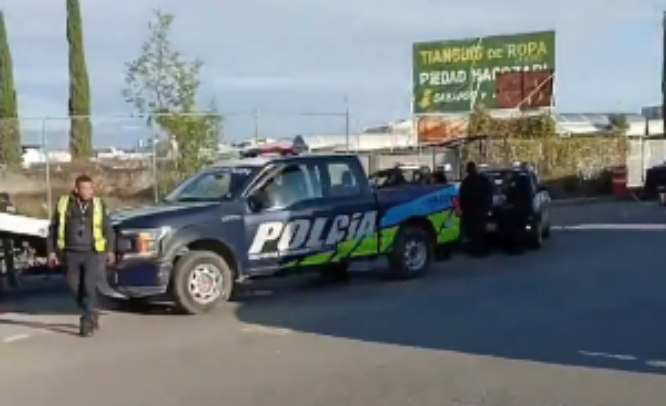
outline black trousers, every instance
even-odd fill
[[[499,229],[502,243],[505,249],[512,252],[521,252],[524,250],[526,242],[526,229],[528,217],[525,210],[513,209],[508,209],[500,216],[501,220],[499,225]]]
[[[63,263],[66,273],[66,279],[69,287],[83,315],[87,317],[92,317],[97,307],[97,290],[102,278],[104,277],[105,259],[105,255],[93,251],[85,252],[66,251],[63,256]]]
[[[469,240],[470,246],[470,250],[473,255],[484,255],[488,253],[488,248],[486,231],[487,221],[487,212],[480,212],[478,213],[472,213],[464,214],[461,220],[462,224],[461,224],[463,233]]]

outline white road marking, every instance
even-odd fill
[[[666,361],[660,360],[649,360],[651,361],[647,361],[646,363],[648,366],[662,368],[666,368]]]
[[[599,352],[583,351],[578,351],[583,355],[593,357],[607,358],[625,361],[633,361],[637,360],[636,356],[620,354],[615,354]]]
[[[267,327],[259,325],[246,325],[240,330],[244,333],[251,333],[283,337],[291,334],[294,330],[283,328]]]
[[[31,337],[31,335],[27,334],[18,334],[3,339],[3,343],[7,344],[16,342],[21,341],[27,339]]]
[[[552,226],[552,230],[578,230],[582,231],[589,230],[634,230],[657,231],[666,230],[666,224],[578,224],[580,225],[562,226]]]

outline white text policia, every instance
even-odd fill
[[[516,44],[507,44],[501,47],[487,48],[481,44],[457,47],[449,45],[445,45],[437,49],[419,50],[419,62],[421,66],[450,64],[455,63],[479,63],[484,61],[492,61],[500,59],[512,60],[518,62],[530,62],[541,59],[548,55],[548,47],[545,41],[532,41]]]
[[[253,260],[277,257],[287,255],[296,255],[305,253],[325,247],[332,247],[343,241],[355,240],[372,235],[375,231],[377,216],[376,210],[363,213],[356,213],[352,215],[340,215],[333,217],[322,217],[310,219],[295,219],[287,222],[279,221],[268,222],[260,224],[248,252],[249,259]],[[277,244],[269,249],[265,248],[268,242],[277,242]],[[328,231],[324,237],[324,232],[328,227]]]

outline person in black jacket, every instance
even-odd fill
[[[95,330],[99,328],[99,314],[97,310],[97,289],[105,275],[105,263],[113,263],[115,256],[115,238],[108,215],[107,207],[101,199],[94,196],[94,187],[92,179],[85,174],[76,178],[74,189],[71,194],[61,196],[57,203],[49,229],[47,240],[47,247],[49,266],[53,267],[62,261],[66,274],[68,284],[82,313],[80,321],[80,334],[84,337],[91,336]]]
[[[466,166],[467,175],[460,186],[460,201],[462,213],[462,230],[463,234],[469,241],[472,255],[482,257],[488,255],[489,251],[486,236],[486,229],[489,213],[492,209],[493,193],[492,184],[487,177],[479,173],[475,162],[468,162]]]
[[[528,174],[524,172],[515,172],[507,188],[506,197],[507,206],[501,232],[503,236],[503,241],[507,250],[511,253],[519,254],[523,252],[526,244],[526,229],[528,224],[531,211],[532,198],[531,187],[531,182]]]

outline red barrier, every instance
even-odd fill
[[[626,166],[619,166],[611,169],[611,173],[612,191],[613,195],[618,198],[624,198],[629,196],[629,192],[627,186],[627,170]]]

